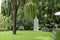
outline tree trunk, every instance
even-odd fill
[[[16,18],[17,14],[16,16],[17,12],[16,13],[17,10],[16,9],[17,5],[17,1],[16,0],[12,0],[12,4],[13,4],[12,8],[13,16],[14,23],[13,30],[13,34],[16,34]]]
[[[20,5],[20,0],[18,6],[17,4],[17,0],[10,0],[12,1],[11,6],[12,4],[12,9],[13,17],[14,23],[13,30],[13,34],[16,34],[16,22],[17,12]]]
[[[13,15],[14,25],[13,30],[13,34],[16,34],[16,12],[14,10]]]
[[[5,14],[7,18],[8,16],[8,12],[5,8]]]

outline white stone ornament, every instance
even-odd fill
[[[38,31],[38,20],[37,15],[34,20],[34,31]]]

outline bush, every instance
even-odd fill
[[[6,29],[2,28],[0,28],[0,31],[6,31]]]
[[[53,33],[54,37],[54,40],[60,40],[60,30],[56,30],[54,34]]]
[[[60,30],[57,30],[56,33],[56,40],[60,40]]]

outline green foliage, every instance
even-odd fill
[[[55,40],[60,40],[60,30],[55,30],[54,39]]]
[[[20,25],[28,26],[26,27],[30,26],[31,27],[33,24],[33,20],[36,15],[37,15],[37,16],[39,20],[39,24],[51,23],[55,21],[56,19],[54,17],[54,13],[58,11],[60,11],[60,1],[58,0],[17,0],[17,6],[19,2],[20,4],[20,5],[17,11],[18,11],[17,14],[17,24],[16,22],[18,28]],[[13,21],[12,12],[12,5],[11,7],[12,3],[11,5],[11,0],[3,0],[2,3],[1,9],[2,15],[3,13],[5,17],[6,15],[5,9],[7,11],[8,17],[5,18],[8,18],[4,20],[11,20],[9,21],[8,21],[6,25],[10,26],[12,22],[10,21]],[[47,15],[46,19],[45,16],[43,15],[47,14]],[[9,25],[7,24],[10,23]],[[10,18],[10,16],[11,16],[11,17]],[[3,16],[3,18],[4,18],[4,17]],[[59,20],[58,19],[58,21],[59,21]],[[32,25],[30,25],[30,24],[31,24]]]
[[[4,30],[8,28],[9,27],[13,26],[13,19],[12,21],[11,16],[9,17],[3,16],[0,12],[0,28],[3,28]]]
[[[0,31],[6,31],[6,29],[2,28],[0,28]]]
[[[3,26],[4,22],[3,24],[3,16],[0,12],[0,27]]]
[[[8,16],[12,14],[12,9],[11,4],[11,0],[2,0],[1,11],[1,12],[4,16],[8,15]]]
[[[56,39],[56,40],[60,40],[60,30],[57,30]]]
[[[37,6],[36,6],[36,3],[34,3],[31,0],[29,1],[24,5],[24,26],[27,27],[28,29],[31,28],[33,26],[32,24],[33,24],[34,17],[36,16],[37,13],[36,12],[37,11]],[[28,27],[27,27],[28,26]]]
[[[13,21],[11,16],[7,17],[9,18],[6,17],[5,22],[6,27],[10,27],[13,26]]]
[[[21,9],[18,9],[17,18],[17,27],[24,25],[24,11],[22,10],[22,6]]]
[[[25,19],[31,18],[29,19],[33,20],[36,14],[36,7],[37,9],[35,2],[34,4],[31,0],[31,2],[27,2],[24,7],[24,15]]]

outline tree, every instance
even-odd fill
[[[32,22],[33,23],[33,20],[36,14],[39,20],[39,23],[43,24],[44,23],[45,24],[45,22],[49,22],[50,23],[53,22],[56,19],[54,18],[54,14],[56,11],[60,11],[60,1],[59,0],[5,0],[2,2],[2,13],[7,17],[8,14],[8,17],[12,15],[13,17],[12,18],[14,18],[14,26],[16,26],[16,24],[18,24],[20,26],[21,25],[21,22],[22,22],[22,24],[25,23],[25,25],[29,25],[29,24],[32,24],[30,22]],[[45,14],[47,14],[47,18],[46,19],[47,21],[45,21],[45,17],[44,16],[45,16]],[[16,19],[17,19],[17,23],[16,23]],[[14,27],[15,29],[14,30],[16,30],[16,28]],[[24,22],[21,21],[23,20]],[[19,14],[17,15],[17,14]],[[22,15],[24,15],[22,16]],[[24,18],[22,19],[22,18]],[[16,3],[15,3],[16,2]],[[12,14],[13,14],[13,15]],[[17,18],[16,18],[17,17]],[[19,19],[20,18],[20,19]],[[19,21],[18,20],[19,20]],[[28,23],[29,23],[29,24]],[[27,27],[28,27],[28,26]]]
[[[11,16],[13,14],[14,25],[13,30],[13,34],[16,34],[16,20],[18,9],[21,4],[24,4],[23,2],[25,1],[23,0],[3,0],[1,8],[2,8],[2,11],[1,11],[4,15],[4,16],[8,17],[6,15]],[[7,9],[7,10],[6,11],[6,9]],[[9,14],[10,15],[8,15],[8,14]]]
[[[32,0],[27,0],[29,1],[25,3],[24,6],[24,18],[25,28],[29,28],[28,29],[32,27],[33,22],[34,18],[36,15],[37,8],[35,2],[34,4]]]
[[[2,0],[2,4],[1,9],[2,7],[2,14],[4,12],[6,17],[8,17],[8,12],[7,8],[8,8],[7,4],[7,0]]]
[[[32,20],[33,22],[33,20],[36,15],[37,8],[35,2],[34,4],[31,0],[27,2],[24,6],[24,19],[28,20],[26,19],[30,18],[30,20]]]
[[[23,1],[21,0],[10,0],[13,2],[11,4],[12,8],[13,18],[14,22],[13,33],[14,34],[16,34],[16,19],[19,6],[23,3],[19,1]]]

